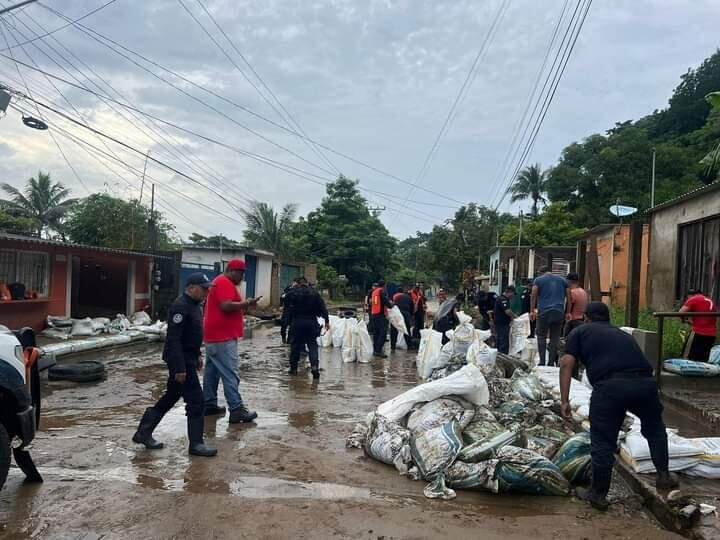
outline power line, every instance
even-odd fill
[[[110,47],[105,43],[96,39],[94,35],[139,58],[151,65],[168,73],[182,81],[206,93],[275,127],[298,137],[303,137],[299,133],[243,106],[224,96],[195,82],[190,79],[127,47],[114,40],[95,31],[77,22],[75,26],[88,35],[105,46]],[[414,185],[411,181],[390,173],[343,152],[339,151],[312,139],[308,138],[309,141],[323,149],[379,174],[408,185]],[[444,194],[418,186],[415,188],[422,191],[461,205],[467,203],[456,199]],[[69,20],[66,16],[40,1],[38,5],[64,19]],[[173,84],[166,81],[171,86],[177,89]]]
[[[504,200],[507,195],[507,189],[523,165],[525,160],[533,148],[538,134],[555,95],[556,91],[564,73],[581,31],[592,3],[592,0],[587,0],[581,18],[578,19],[573,29],[574,35],[572,41],[566,49],[561,68],[557,71],[553,80],[551,92],[547,95],[543,105],[542,113],[536,121],[530,141],[525,150],[513,174],[509,179],[501,198],[495,208],[497,210]]]
[[[474,74],[491,41],[497,26],[507,9],[509,5],[510,0],[503,0],[476,55],[469,71],[461,86],[429,151],[413,184],[410,188],[407,195],[401,204],[404,207],[417,185],[422,180],[428,169],[429,165],[439,146],[442,138],[448,129],[455,115],[456,109],[462,97],[466,92],[471,82],[474,78]]]
[[[91,193],[87,186],[74,167],[70,162],[62,148],[55,137],[53,131],[48,127],[48,132],[63,159],[74,175],[82,187],[89,193]],[[10,45],[7,36],[5,32],[6,26],[4,19],[0,19],[0,31],[7,46],[9,48]],[[17,62],[15,64],[18,75],[23,83],[29,95],[31,93]],[[42,118],[39,108],[36,106],[38,115]],[[13,52],[10,50],[11,57],[15,60]]]
[[[297,131],[304,136],[301,139],[317,156],[331,167],[336,172],[338,176],[342,175],[341,171],[313,144],[309,141],[307,135],[295,119],[288,111],[234,43],[205,6],[201,0],[196,0],[205,13],[235,51],[249,68],[265,89],[280,107],[281,111],[273,104],[228,53],[225,49],[212,35],[186,5],[183,0],[177,0],[195,22],[204,32],[230,62],[242,75],[261,97],[289,127]]]

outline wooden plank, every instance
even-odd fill
[[[634,221],[629,226],[629,239],[628,244],[629,248],[628,261],[628,280],[626,288],[626,300],[625,325],[630,327],[637,328],[639,317],[640,283],[641,273],[642,249],[642,241],[643,223],[639,221]]]
[[[583,288],[587,288],[587,284],[585,280],[586,276],[587,245],[587,241],[581,240],[577,242],[576,268],[579,278],[579,282]]]
[[[590,296],[592,301],[602,301],[602,294],[600,282],[600,274],[597,247],[597,238],[594,234],[589,241],[589,252],[587,258],[587,269],[589,278]]]

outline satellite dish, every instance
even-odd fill
[[[612,205],[609,209],[612,214],[620,218],[629,216],[637,212],[638,209],[634,207],[625,206],[618,204]]]

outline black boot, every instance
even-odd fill
[[[609,506],[606,496],[598,493],[591,488],[576,487],[576,494],[579,499],[589,502],[593,508],[603,511],[607,510]]]
[[[320,378],[320,373],[319,369],[315,368],[317,369],[312,369],[311,372],[314,380],[319,380]]]
[[[141,420],[136,432],[132,438],[133,442],[144,445],[146,449],[150,449],[154,450],[163,448],[163,443],[156,440],[152,437],[152,433],[161,420],[163,416],[153,408],[147,408]]]
[[[660,490],[669,490],[674,489],[678,487],[678,481],[676,475],[666,471],[664,472],[658,472],[656,479],[656,488]]]
[[[244,405],[242,405],[235,409],[230,411],[229,419],[229,423],[240,423],[242,422],[247,423],[251,422],[257,418],[257,413],[253,411],[249,411]]]
[[[217,455],[217,449],[209,447],[205,445],[203,440],[204,416],[198,416],[196,417],[188,417],[187,420],[189,447],[189,453],[196,456],[211,457]]]
[[[291,366],[287,373],[290,375],[296,375],[298,374],[298,370],[297,366]]]
[[[204,409],[204,415],[206,416],[225,415],[226,411],[226,407],[215,405],[206,405]]]

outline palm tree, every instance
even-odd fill
[[[53,183],[49,175],[40,171],[36,178],[30,178],[27,183],[23,192],[7,183],[0,184],[1,189],[9,195],[10,199],[2,202],[2,208],[11,215],[31,220],[35,224],[37,236],[41,236],[46,229],[58,229],[63,219],[67,213],[78,200],[68,198],[71,190],[59,182]]]
[[[545,204],[547,201],[544,195],[546,191],[547,173],[542,171],[540,163],[524,168],[518,175],[508,191],[512,195],[511,200],[512,203],[529,199],[533,199],[533,203],[531,212],[533,217],[537,217],[539,203]]]
[[[247,225],[244,235],[247,242],[258,248],[270,250],[281,256],[285,254],[287,239],[291,225],[295,217],[297,210],[297,204],[286,204],[278,214],[270,205],[264,202],[254,201],[248,209],[242,210],[242,214]]]

